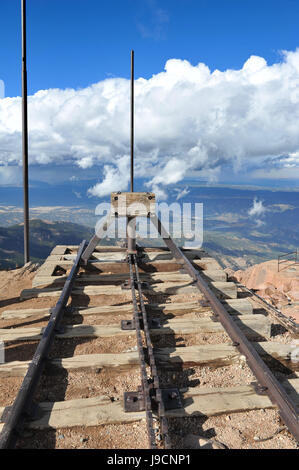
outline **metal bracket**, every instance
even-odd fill
[[[0,418],[0,423],[4,423],[5,425],[8,421],[10,416],[11,408],[12,410],[12,405],[5,407]],[[24,430],[24,421],[18,423],[17,424],[14,428],[14,431],[17,436],[21,437]]]
[[[41,408],[40,407],[37,403],[32,403],[28,409],[25,414],[27,420],[28,420],[32,421],[37,419],[41,416],[42,412]],[[0,418],[0,422],[2,423],[6,423],[8,421],[13,404],[5,407]]]
[[[144,399],[142,391],[133,391],[129,392],[124,392],[124,411],[127,412],[134,412],[143,411],[145,410],[145,406]]]
[[[261,395],[267,395],[267,393],[268,387],[263,386],[261,385],[257,382],[251,382],[250,384],[253,388],[256,393],[256,394]]]
[[[136,412],[145,410],[145,406],[144,399],[142,391],[138,390],[139,391],[125,392],[124,395],[124,412]],[[171,388],[169,389],[160,389],[165,410],[177,409],[183,407],[182,399],[178,388]]]
[[[136,259],[137,257],[137,262],[141,261],[145,256],[146,255],[142,248],[143,247],[136,246],[137,252]]]
[[[157,329],[161,328],[161,326],[160,319],[158,318],[153,318],[149,320],[149,328],[152,329]]]
[[[54,328],[54,332],[57,334],[64,334],[66,331],[66,327],[62,325],[58,325]]]
[[[6,406],[3,411],[0,418],[0,423],[6,423],[8,419],[12,406]]]
[[[182,399],[178,388],[171,388],[169,389],[161,389],[162,397],[165,409],[166,410],[181,408],[183,407]]]
[[[219,315],[215,315],[217,314],[213,315],[209,317],[211,321],[212,320],[214,322],[220,322]]]
[[[149,288],[149,283],[147,282],[141,282],[141,289],[143,289],[148,290]]]
[[[199,300],[199,302],[200,306],[205,307],[211,307],[210,302],[204,299],[205,300]]]
[[[131,290],[131,281],[130,279],[126,279],[121,285],[121,289],[124,290]],[[136,289],[138,288],[137,285],[136,281],[134,281],[134,288]]]
[[[181,268],[177,271],[181,274],[188,274],[186,270],[187,269]]]
[[[130,290],[131,288],[131,283],[130,279],[126,279],[121,285],[121,289],[124,290]],[[148,289],[149,285],[147,282],[141,282],[141,288],[144,289]],[[137,281],[134,281],[134,287],[136,291],[138,288],[138,286]]]
[[[64,310],[65,315],[73,315],[75,311],[75,308],[72,306],[66,306],[65,305]]]
[[[135,322],[134,320],[121,320],[121,329],[124,330],[134,330],[136,329]]]
[[[26,410],[26,415],[27,419],[31,421],[36,420],[42,416],[43,412],[38,403],[34,403],[33,401],[30,406],[28,410],[27,412]]]

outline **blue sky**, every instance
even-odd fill
[[[119,189],[124,190],[127,186],[129,139],[128,81],[130,68],[130,50],[135,49],[136,106],[136,174],[139,182],[163,195],[167,194],[167,184],[192,184],[192,180],[218,183],[260,184],[272,186],[297,187],[299,178],[299,98],[295,91],[299,81],[299,33],[299,0],[96,0],[27,0],[28,56],[28,93],[35,96],[29,101],[29,124],[30,178],[36,182],[79,179],[92,180],[89,195],[100,197],[114,188],[115,182],[121,182]],[[21,21],[19,0],[0,0],[0,77],[4,82],[6,99],[0,108],[0,184],[21,184],[20,102],[17,98],[21,93]]]
[[[103,0],[27,0],[28,48],[28,92],[32,94],[40,89],[74,87],[84,87],[110,76],[129,77],[128,57],[130,49],[134,49],[136,57],[136,76],[148,77],[163,70],[166,61],[171,58],[188,59],[193,65],[203,61],[212,69],[240,68],[252,53],[264,57],[269,64],[277,61],[280,50],[294,50],[298,45],[298,35],[299,1],[293,0]],[[21,94],[20,65],[20,47],[21,35],[20,0],[1,0],[0,11],[0,74],[5,83],[6,96],[17,96]]]

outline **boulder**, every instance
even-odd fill
[[[255,265],[245,270],[239,270],[234,273],[235,280],[246,286],[248,288],[260,292],[262,296],[271,298],[275,303],[284,300],[288,300],[295,301],[299,300],[299,262],[296,266],[292,261],[283,264],[278,272],[278,264],[277,260],[273,260]]]

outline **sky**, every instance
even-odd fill
[[[216,184],[239,184],[299,188],[299,0],[89,0],[27,0],[28,100],[30,182],[54,184],[66,181],[90,180],[86,193],[93,198],[100,198],[116,190],[128,190],[130,139],[129,101],[130,49],[135,50],[135,167],[136,183],[140,190],[153,190],[162,199],[166,199],[169,185]],[[21,150],[21,31],[20,0],[0,0],[0,79],[3,87],[0,102],[0,185],[22,185]]]

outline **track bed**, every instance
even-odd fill
[[[39,405],[35,416],[28,420],[16,446],[22,448],[148,448],[147,420],[144,411],[125,412],[123,404],[124,392],[137,390],[140,385],[140,363],[135,330],[121,330],[121,320],[132,321],[133,309],[131,289],[123,289],[122,284],[129,279],[129,269],[124,248],[98,246],[86,267],[81,266],[76,277],[60,331],[56,335],[34,398]],[[165,410],[171,447],[175,449],[198,447],[198,436],[229,448],[295,448],[297,443],[280,418],[277,408],[265,393],[258,388],[257,380],[246,363],[246,359],[232,342],[204,295],[196,287],[193,281],[170,251],[160,248],[145,248],[138,262],[143,299],[148,318],[158,320],[158,324],[151,324],[150,333],[161,389],[178,388],[183,406]],[[78,246],[57,246],[33,278],[31,286],[22,290],[18,299],[1,308],[0,338],[5,344],[5,364],[0,365],[1,414],[13,402],[50,316],[50,310],[56,303],[75,259]],[[245,297],[237,285],[227,280],[226,274],[214,259],[202,250],[185,250],[184,254],[203,277],[213,292],[297,405],[299,401],[298,354],[298,340],[256,304],[250,296]],[[153,424],[157,447],[164,447],[158,415],[153,411]]]

